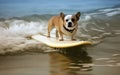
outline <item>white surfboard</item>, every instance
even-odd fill
[[[32,38],[45,44],[48,46],[55,48],[65,48],[77,46],[82,45],[90,45],[93,43],[90,41],[82,41],[76,40],[78,41],[72,41],[69,39],[65,39],[64,41],[60,41],[54,37],[52,37],[48,38],[48,37],[44,35],[38,35],[40,34],[37,35],[33,35]]]

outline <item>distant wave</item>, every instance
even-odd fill
[[[120,6],[116,6],[114,7],[109,8],[105,8],[99,9],[97,10],[92,13],[89,14],[93,15],[100,15],[98,14],[104,15],[110,17],[111,16],[120,15]]]

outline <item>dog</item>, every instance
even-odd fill
[[[50,37],[50,33],[53,28],[56,28],[56,37],[58,38],[60,34],[60,38],[59,41],[63,41],[64,39],[63,40],[63,35],[71,36],[71,40],[77,40],[75,39],[74,38],[75,33],[76,34],[78,27],[78,20],[80,19],[81,13],[79,12],[75,13],[77,14],[71,15],[65,15],[62,11],[59,15],[51,17],[48,23],[48,37]]]

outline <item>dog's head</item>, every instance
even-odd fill
[[[65,14],[61,12],[60,15],[62,17],[64,24],[64,25],[66,28],[71,30],[71,29],[75,28],[80,17],[81,13],[79,12],[75,13],[77,14],[71,15],[65,15]]]

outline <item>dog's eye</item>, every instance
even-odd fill
[[[66,19],[66,23],[68,20],[69,19]]]
[[[72,18],[73,19],[71,19],[73,23],[74,21],[76,20]]]

